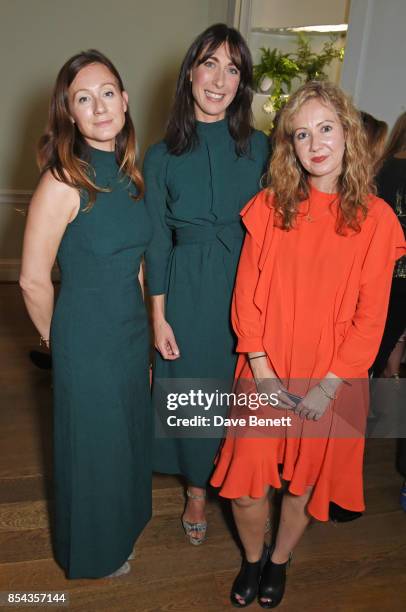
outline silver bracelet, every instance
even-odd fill
[[[331,395],[325,387],[319,382],[318,385],[319,387],[330,400],[335,400],[337,397],[336,393],[334,393]]]

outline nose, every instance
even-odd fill
[[[218,65],[214,74],[213,82],[215,86],[219,89],[223,88],[224,82],[224,76],[222,68]]]
[[[310,143],[310,150],[313,151],[317,151],[319,148],[321,144],[321,138],[319,134],[317,133],[313,133],[315,134],[311,134]]]
[[[94,113],[100,115],[98,114],[103,114],[106,110],[105,100],[101,97],[97,96],[94,101]]]

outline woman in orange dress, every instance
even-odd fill
[[[231,600],[236,607],[245,607],[257,597],[263,608],[277,607],[283,597],[287,562],[311,518],[327,522],[330,501],[355,512],[364,510],[362,474],[364,430],[368,407],[368,371],[378,349],[384,326],[394,263],[405,251],[403,232],[391,208],[382,200],[373,195],[372,166],[358,112],[340,89],[330,83],[309,82],[292,95],[281,114],[275,134],[275,147],[270,167],[270,187],[253,198],[241,212],[247,232],[241,256],[234,293],[232,319],[238,339],[237,350],[240,354],[236,370],[236,388],[247,390],[253,378],[257,391],[278,394],[280,404],[275,408],[266,407],[266,416],[285,416],[281,427],[268,428],[265,435],[247,426],[239,436],[230,430],[219,455],[211,484],[221,488],[220,495],[231,499],[234,517],[245,552],[241,569],[232,587]],[[282,502],[281,518],[274,546],[270,552],[264,546],[264,533],[268,510],[267,496],[269,487],[281,488],[283,479],[289,483]],[[289,391],[301,396],[301,401],[285,393]]]

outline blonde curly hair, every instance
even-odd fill
[[[292,121],[294,116],[305,103],[313,99],[317,99],[334,109],[343,127],[345,139],[345,149],[341,173],[337,182],[337,191],[339,195],[339,203],[336,230],[338,234],[346,234],[348,227],[358,233],[368,211],[368,195],[376,192],[373,180],[373,159],[368,149],[366,136],[359,113],[350,100],[338,86],[326,81],[309,81],[298,89],[290,98],[280,113],[273,137],[274,146],[268,174],[268,188],[274,195],[274,204],[282,228],[289,230],[294,226],[300,202],[307,199],[309,195],[308,174],[299,161],[294,150]]]

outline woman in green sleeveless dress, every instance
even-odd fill
[[[143,180],[135,164],[135,135],[127,106],[128,98],[119,74],[110,61],[97,51],[91,50],[69,59],[59,73],[51,103],[48,129],[40,144],[39,157],[42,176],[31,203],[25,232],[21,284],[28,311],[44,342],[52,346],[54,385],[55,556],[70,578],[94,578],[125,573],[130,569],[127,561],[136,539],[151,516],[151,481],[150,448],[151,432],[148,363],[149,341],[148,324],[139,278],[141,259],[152,234],[149,218],[142,198]],[[61,288],[54,312],[51,273],[56,253],[61,271]]]
[[[222,24],[216,24],[201,34],[187,52],[180,71],[174,105],[164,140],[148,149],[145,160],[146,202],[154,227],[153,239],[146,255],[148,288],[152,298],[155,345],[158,351],[155,363],[153,401],[159,418],[167,416],[165,402],[159,387],[163,379],[202,379],[202,386],[231,383],[235,366],[234,339],[230,325],[230,302],[243,236],[239,213],[243,206],[260,188],[260,179],[265,169],[268,155],[267,136],[252,129],[251,102],[252,61],[245,41],[237,31]],[[205,538],[205,492],[221,437],[220,429],[218,437],[175,437],[170,435],[157,435],[154,446],[153,466],[155,471],[183,475],[187,483],[187,504],[183,518],[184,528],[192,544],[200,544]],[[212,414],[224,414],[226,407],[216,407]],[[188,381],[183,381],[181,391],[187,391]]]

